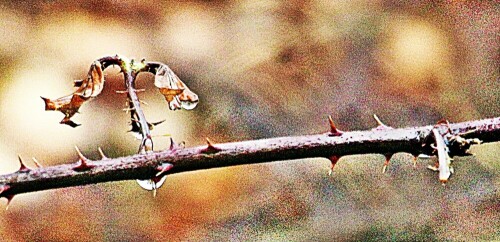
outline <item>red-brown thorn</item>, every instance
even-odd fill
[[[222,150],[222,149],[215,147],[212,142],[209,138],[206,138],[207,143],[208,147],[201,150],[200,149],[200,153],[209,154],[217,153],[218,152]]]
[[[5,195],[7,196],[3,196],[7,199],[6,210],[8,210],[9,206],[15,195]]]
[[[75,146],[75,148],[78,154],[80,163],[77,166],[73,167],[73,170],[77,171],[81,171],[88,170],[96,166],[94,165],[88,164],[88,159],[82,154],[77,146]]]
[[[385,156],[385,161],[383,166],[382,173],[385,173],[388,165],[389,165],[390,159],[392,158],[393,154],[394,153],[388,153],[383,155]]]
[[[341,157],[342,156],[333,155],[327,158],[330,160],[331,164],[331,166],[328,174],[330,177],[333,172],[333,170],[336,164]]]
[[[14,196],[13,194],[6,195],[2,195],[3,191],[4,192],[11,188],[10,187],[9,185],[0,185],[0,197],[4,196],[7,200],[7,204],[6,209],[7,211],[9,207],[9,205]]]
[[[343,132],[337,129],[331,116],[330,114],[328,117],[330,126],[330,130],[331,129],[329,134],[327,135],[332,136],[340,136],[344,133]]]
[[[32,170],[26,166],[23,161],[20,155],[18,155],[19,163],[20,161],[20,166],[19,171],[22,172],[26,172],[30,170]]]

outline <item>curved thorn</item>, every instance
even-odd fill
[[[15,195],[8,195],[4,197],[7,199],[6,210],[6,211],[8,210],[12,200],[13,200],[13,199]]]
[[[10,190],[10,186],[8,185],[0,185],[0,195],[4,192],[8,190],[9,188]]]
[[[142,100],[140,100],[140,104],[141,103],[147,106],[150,105],[148,103]]]
[[[109,159],[104,153],[102,149],[100,148],[102,147],[98,147],[98,151],[102,159]]]
[[[331,116],[330,114],[328,117],[328,118],[330,126],[330,132],[329,136],[339,136],[343,134],[343,132],[337,129]]]
[[[383,124],[376,114],[373,114],[373,117],[376,121],[379,126],[385,126],[387,125]]]
[[[32,159],[34,163],[37,168],[42,168],[43,167],[38,160],[34,157],[32,157]]]
[[[216,153],[222,150],[222,149],[215,147],[210,139],[208,137],[206,138],[207,144],[208,146],[200,151],[200,153],[204,153],[209,154]]]
[[[388,165],[389,165],[390,161],[391,157],[392,159],[393,154],[392,153],[388,153],[384,155],[385,157],[385,161],[383,166],[382,173],[385,173]]]
[[[18,158],[20,163],[20,167],[18,171],[23,172],[25,172],[31,170],[31,169],[26,166],[23,161],[20,155],[18,155]]]
[[[427,169],[437,172],[438,171],[438,167],[429,165],[428,164]]]
[[[80,160],[86,161],[87,159],[81,152],[77,146],[75,146],[75,150],[76,150]]]
[[[334,155],[331,156],[327,158],[330,160],[331,164],[330,171],[329,169],[328,175],[331,176],[333,172],[333,170],[336,164],[340,158],[340,156]]]
[[[95,167],[95,165],[91,165],[87,163],[88,161],[88,159],[82,154],[77,146],[75,146],[75,148],[78,154],[79,158],[80,164],[74,167],[73,166],[73,170],[77,171],[81,171],[90,169],[94,167]]]

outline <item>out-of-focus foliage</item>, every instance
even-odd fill
[[[500,115],[499,49],[500,9],[494,1],[357,1],[159,1],[34,1],[4,1],[0,6],[0,112],[3,118],[0,124],[0,173],[14,172],[18,166],[16,155],[35,156],[46,166],[78,160],[72,146],[77,145],[88,156],[98,159],[97,147],[101,145],[109,157],[128,155],[137,151],[138,142],[128,134],[128,115],[122,112],[126,99],[114,91],[123,89],[123,82],[117,68],[106,70],[106,87],[98,98],[83,106],[73,119],[83,125],[75,129],[59,125],[61,113],[46,113],[40,95],[55,97],[72,91],[73,80],[84,78],[92,62],[99,57],[116,54],[166,63],[201,98],[198,107],[189,112],[167,110],[162,95],[155,90],[153,75],[139,76],[138,87],[148,90],[139,96],[150,104],[144,107],[149,121],[168,119],[153,130],[154,134],[171,134],[176,141],[186,141],[188,146],[202,144],[207,136],[218,142],[323,132],[328,130],[327,115],[332,115],[341,130],[351,130],[375,127],[370,115],[376,113],[389,125],[397,127],[430,124],[444,117],[454,122]],[[385,174],[380,173],[384,156],[374,155],[343,157],[331,177],[327,177],[328,163],[324,158],[202,171],[170,176],[156,198],[130,181],[17,195],[7,212],[0,209],[0,235],[3,240],[93,240],[101,241],[168,240],[378,240],[382,239],[443,240],[500,240],[499,143],[472,148],[478,156],[455,159],[455,174],[446,188],[440,186],[432,173],[423,168],[434,161],[421,160],[414,170],[409,154],[397,154]],[[169,145],[166,138],[157,137],[154,149],[163,149]]]

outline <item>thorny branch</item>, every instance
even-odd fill
[[[377,128],[367,131],[340,132],[332,125],[332,131],[322,134],[276,138],[219,144],[213,144],[208,140],[208,145],[188,148],[181,148],[172,143],[171,148],[167,150],[111,159],[104,157],[100,160],[93,161],[80,157],[80,162],[43,168],[31,169],[25,167],[16,172],[0,176],[0,196],[10,198],[16,194],[65,187],[77,186],[105,182],[134,179],[148,179],[163,175],[197,170],[230,166],[315,157],[339,157],[348,155],[376,153],[384,154],[393,154],[399,152],[406,152],[414,155],[423,154],[433,155],[433,136],[436,132],[441,134],[447,132],[449,126],[443,125],[395,129],[385,128],[381,129]],[[500,141],[500,117],[490,119],[450,124],[449,129],[453,135],[464,134],[462,139],[479,139],[485,142],[493,142]],[[466,155],[463,149],[471,145],[462,142],[464,148],[456,148],[448,155]],[[81,159],[85,161],[91,168],[80,170],[74,170],[81,165]],[[443,135],[447,142],[453,142],[458,137]]]
[[[153,153],[153,143],[150,131],[154,126],[163,122],[148,123],[142,110],[135,85],[136,76],[142,72],[152,72],[155,76],[155,85],[164,96],[171,110],[195,108],[199,98],[164,64],[156,62],[147,62],[143,59],[139,62],[117,55],[100,58],[91,65],[87,78],[73,83],[77,89],[73,94],[53,100],[41,97],[45,103],[45,110],[61,111],[65,116],[60,123],[75,127],[80,126],[71,120],[84,102],[99,95],[104,87],[104,78],[103,71],[108,67],[114,65],[119,66],[124,76],[126,90],[116,92],[127,94],[127,106],[124,111],[130,112],[132,131],[140,136],[141,141],[137,155],[110,159],[99,149],[102,159],[95,161],[88,160],[75,146],[79,159],[76,163],[42,168],[35,158],[36,169],[27,168],[20,156],[20,169],[13,173],[0,176],[0,197],[8,198],[8,204],[16,194],[59,188],[114,181],[136,179],[143,188],[156,191],[163,183],[167,174],[221,167],[314,157],[325,157],[331,161],[330,175],[335,165],[342,156],[358,154],[379,153],[387,157],[382,170],[385,171],[393,154],[399,152],[408,152],[416,157],[421,154],[438,156],[438,164],[427,168],[439,172],[439,179],[444,184],[453,172],[452,157],[470,155],[467,151],[472,144],[500,141],[500,117],[496,118],[462,123],[450,124],[446,121],[440,121],[438,125],[419,127],[395,129],[384,124],[375,116],[378,126],[372,130],[345,132],[338,130],[330,116],[330,132],[322,134],[247,141],[214,145],[207,137],[208,145],[183,149],[172,140],[170,149]]]

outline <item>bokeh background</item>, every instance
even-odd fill
[[[1,1],[0,9],[0,174],[12,172],[18,168],[17,153],[26,159],[34,156],[46,166],[76,161],[75,144],[92,159],[98,159],[98,145],[112,158],[136,153],[139,142],[126,132],[129,128],[124,97],[114,92],[124,87],[118,69],[109,68],[104,93],[81,108],[74,120],[83,125],[75,129],[59,124],[62,113],[46,112],[40,96],[56,98],[72,92],[72,80],[84,78],[92,61],[102,56],[117,54],[167,63],[200,97],[200,103],[194,111],[169,111],[166,102],[153,85],[153,75],[141,74],[138,86],[148,90],[140,96],[150,105],[143,107],[150,122],[166,119],[166,123],[155,128],[154,134],[168,134],[190,146],[203,144],[205,136],[219,142],[327,132],[327,115],[332,115],[341,130],[369,129],[376,125],[370,116],[375,113],[387,124],[396,127],[432,124],[443,117],[455,122],[499,116],[500,112],[500,5],[494,1],[331,1],[327,0],[287,1],[250,0],[228,1],[107,1],[32,1]],[[0,208],[0,236],[2,241],[189,241],[226,240],[303,241],[406,240],[435,241],[500,240],[500,143],[472,147],[477,156],[455,159],[455,172],[446,188],[439,185],[436,174],[424,169],[433,160],[420,160],[414,169],[410,154],[396,154],[386,174],[381,173],[383,155],[350,156],[342,158],[330,178],[327,174],[330,162],[320,158],[207,170],[171,175],[155,198],[132,181],[126,181],[16,195],[8,211]],[[158,151],[169,146],[168,138],[156,137],[154,145]]]

